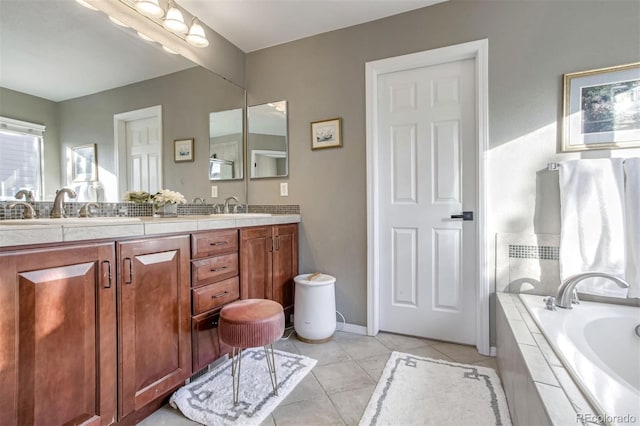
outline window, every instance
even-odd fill
[[[43,167],[42,150],[45,126],[11,119],[0,116],[0,200],[13,200],[16,193],[21,189],[29,189],[33,191],[36,200],[42,199],[43,191]]]

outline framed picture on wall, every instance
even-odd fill
[[[71,156],[72,178],[73,182],[83,182],[96,181],[98,180],[96,144],[89,144],[78,146],[71,148]]]
[[[342,119],[340,118],[311,122],[312,150],[328,148],[341,147],[342,145]]]
[[[194,161],[194,138],[174,140],[174,162],[190,162]]]
[[[640,147],[640,63],[624,65],[567,74],[564,75],[564,84],[563,131],[561,152]]]

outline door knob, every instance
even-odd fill
[[[453,219],[461,219],[464,221],[473,221],[473,211],[463,211],[462,214],[456,215],[451,215],[450,218]]]

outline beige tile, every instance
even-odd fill
[[[260,422],[260,426],[274,426],[276,425],[272,415],[270,413],[261,424]]]
[[[491,368],[497,372],[499,374],[499,370],[497,364],[496,358],[491,357],[484,360],[477,362],[475,362],[471,365],[476,365]]]
[[[479,354],[475,347],[448,343],[439,343],[431,346],[435,349],[443,353],[449,357],[455,362],[467,364],[484,360],[490,357]]]
[[[322,366],[318,366],[313,369],[312,373],[317,379],[327,394],[329,394],[362,388],[366,386],[375,384],[372,378],[354,361],[346,361]]]
[[[423,346],[430,344],[436,343],[437,342],[425,339],[414,337],[395,334],[389,333],[379,333],[375,338],[384,345],[388,348],[393,351],[403,351],[407,349]]]
[[[330,398],[337,409],[344,422],[348,425],[357,425],[364,411],[375,388],[375,386],[371,385],[360,389],[338,393],[330,395]]]
[[[194,422],[185,417],[179,410],[174,409],[167,404],[140,422],[139,425],[144,426],[197,426],[199,423]]]
[[[357,338],[338,340],[337,343],[350,357],[357,360],[373,356],[373,355],[390,354],[392,351],[384,345],[374,338],[364,336],[360,336]]]
[[[550,367],[547,363],[542,353],[538,347],[536,347],[525,345],[520,345],[520,350],[521,352],[532,379],[535,382],[543,383],[554,386],[560,386]]]
[[[306,356],[317,360],[318,361],[317,365],[323,365],[348,360],[351,358],[337,343],[332,341],[321,344],[312,344],[306,343],[296,340],[294,343],[299,353]]]
[[[274,349],[280,350],[286,352],[298,354],[300,353],[294,343],[295,339],[294,334],[287,339],[281,339],[277,341],[273,344]],[[285,336],[289,333],[285,332]]]
[[[443,360],[449,361],[453,361],[453,359],[443,353],[432,346],[420,346],[422,347],[413,348],[402,351],[413,355],[428,358]]]
[[[279,405],[285,405],[305,400],[313,400],[325,396],[324,391],[317,379],[313,374],[307,374],[291,392]]]
[[[302,401],[295,403],[277,407],[272,414],[276,425],[281,426],[298,426],[302,425],[306,426],[343,425],[344,423],[336,409],[327,396],[311,401]]]
[[[383,354],[355,361],[374,381],[378,381],[380,377],[389,358],[389,354]]]

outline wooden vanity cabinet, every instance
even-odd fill
[[[0,253],[0,423],[8,425],[60,425],[65,424],[108,425],[116,422],[116,269],[114,243],[84,244],[55,248],[18,250]]]
[[[225,354],[229,353],[231,349],[219,340],[217,331],[220,310],[226,304],[237,300],[240,296],[238,249],[238,229],[226,229],[209,231],[192,234],[191,239],[192,260],[191,264],[192,336],[192,372],[197,372]]]
[[[191,338],[189,282],[190,244],[189,236],[178,236],[147,239],[117,243],[117,254],[119,270],[118,293],[118,330],[119,348],[118,379],[119,387],[118,396],[120,421],[130,415],[136,417],[136,412],[177,388],[191,375]]]
[[[240,228],[240,265],[241,299],[262,298],[274,300],[281,304],[284,308],[286,321],[290,322],[290,316],[293,312],[294,298],[294,283],[293,279],[298,273],[298,224],[285,224],[281,225]]]

